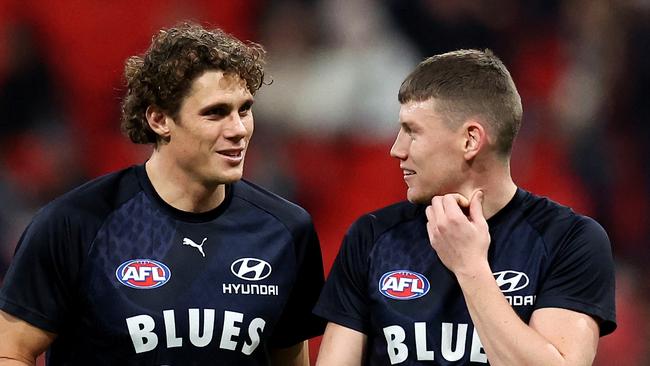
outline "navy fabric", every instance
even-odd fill
[[[402,202],[361,217],[348,231],[314,312],[332,322],[365,333],[368,337],[367,365],[383,365],[392,364],[417,365],[488,364],[486,357],[474,328],[461,290],[452,272],[444,266],[429,243],[426,227],[425,207]],[[519,189],[508,205],[488,220],[491,238],[488,260],[500,288],[520,318],[528,322],[534,310],[545,307],[558,307],[589,314],[599,323],[602,336],[615,330],[614,269],[609,239],[603,229],[592,219],[578,215],[566,207]],[[408,289],[410,285],[413,291],[394,297],[386,296],[387,289]]]
[[[205,365],[268,365],[270,348],[287,347],[322,333],[324,322],[310,312],[324,283],[319,243],[309,215],[301,208],[244,180],[228,186],[225,201],[213,211],[197,214],[179,211],[168,205],[157,195],[147,177],[143,166],[135,166],[88,183],[54,201],[39,212],[22,237],[0,293],[0,309],[59,336],[48,353],[48,365]],[[157,288],[146,288],[136,281],[135,287],[125,283],[129,275],[148,274],[147,281],[160,280]],[[168,268],[169,274],[157,268],[140,273],[139,266],[149,266],[154,261]],[[121,272],[120,265],[137,260]]]

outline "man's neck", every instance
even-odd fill
[[[480,188],[484,193],[483,208],[483,213],[485,218],[488,219],[493,216],[507,205],[512,199],[517,191],[517,187],[508,175],[508,180],[499,185],[491,186]]]
[[[145,163],[145,169],[149,179],[158,195],[167,203],[171,206],[181,211],[197,213],[206,212],[218,207],[225,200],[225,184],[220,184],[212,186],[207,186],[203,183],[192,177],[184,171],[176,164],[170,162],[154,152],[149,160]]]
[[[479,190],[483,191],[484,195],[482,206],[483,206],[483,213],[486,219],[488,219],[493,216],[507,205],[512,199],[517,191],[517,187],[511,177],[509,163],[504,166],[495,167],[485,170],[483,174],[478,176],[473,179],[468,181],[466,186],[460,189],[460,193],[470,200],[475,193]]]

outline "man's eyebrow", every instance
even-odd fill
[[[254,98],[250,97],[252,98],[248,98],[240,105],[245,106],[252,106],[255,102]]]
[[[222,109],[229,112],[233,107],[230,103],[218,102],[217,103],[211,104],[204,107],[198,112],[201,114],[205,114],[216,109]]]
[[[413,126],[413,122],[406,120],[408,121],[400,121],[399,123],[401,127],[410,128]]]
[[[201,114],[205,114],[213,110],[217,109],[221,109],[229,113],[235,106],[235,104],[228,102],[215,102],[204,107],[198,112]],[[243,106],[249,107],[253,105],[255,101],[254,98],[250,97],[243,100],[239,108]]]

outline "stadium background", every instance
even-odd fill
[[[0,0],[0,279],[5,271],[19,236],[36,210],[54,197],[92,177],[145,161],[150,148],[132,145],[119,131],[119,103],[123,90],[122,68],[125,57],[144,51],[156,29],[187,19],[220,27],[241,38],[261,42],[268,49],[268,73],[275,81],[259,91],[255,108],[256,133],[247,162],[246,177],[305,206],[313,216],[321,240],[326,269],[330,267],[346,229],[361,213],[404,198],[405,189],[397,164],[387,154],[397,127],[397,91],[402,78],[426,55],[463,47],[492,48],[509,66],[524,102],[524,119],[512,162],[515,181],[523,188],[550,197],[600,221],[610,234],[617,264],[618,331],[602,340],[596,365],[650,365],[650,292],[649,271],[650,207],[650,2],[642,0],[502,0],[484,1],[462,0],[238,0],[112,1],[90,0]],[[318,352],[314,342],[311,358]]]

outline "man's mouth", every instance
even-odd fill
[[[229,161],[233,163],[238,163],[242,161],[243,157],[243,153],[244,149],[240,148],[236,148],[238,149],[226,149],[217,151],[218,154],[224,157]]]
[[[230,157],[240,157],[242,154],[243,149],[232,149],[230,150],[224,150],[218,151],[219,154],[224,155]]]

